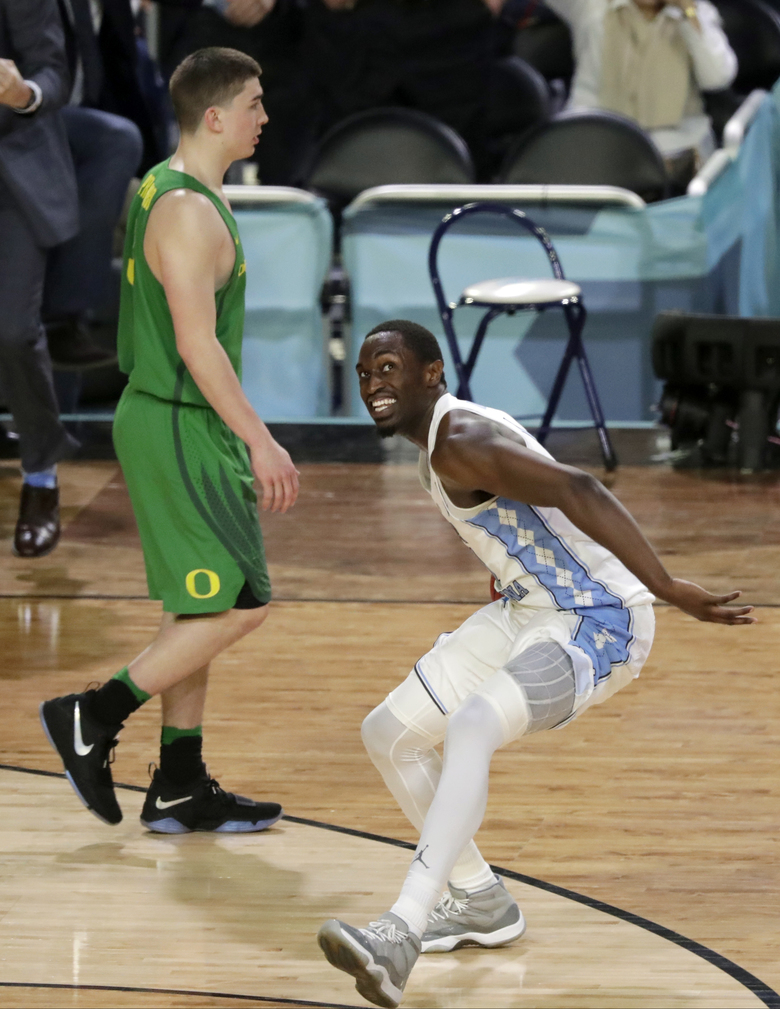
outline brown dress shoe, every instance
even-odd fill
[[[35,488],[25,483],[22,487],[19,516],[14,536],[13,551],[16,556],[34,558],[45,556],[55,548],[60,536],[59,505],[59,488]]]

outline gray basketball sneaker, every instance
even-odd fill
[[[400,1003],[407,980],[420,952],[420,940],[408,930],[407,924],[393,913],[388,912],[365,928],[356,928],[338,920],[332,919],[324,923],[318,934],[318,942],[326,957],[333,966],[353,976],[356,980],[356,989],[367,1000],[386,1009],[395,1009]]]
[[[471,893],[451,885],[430,915],[425,933],[422,938],[421,952],[428,953],[452,951],[465,946],[474,945],[490,948],[504,945],[522,936],[526,927],[522,913],[513,897],[507,892],[501,879],[496,876],[496,882],[485,889]]]

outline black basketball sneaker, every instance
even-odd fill
[[[106,726],[89,716],[90,700],[95,691],[89,690],[83,693],[69,695],[43,702],[39,709],[41,722],[47,738],[62,760],[67,778],[82,803],[102,821],[111,825],[118,824],[122,819],[122,813],[116,798],[110,766],[117,741],[116,737],[123,725]]]
[[[256,832],[266,829],[279,820],[284,812],[278,803],[256,802],[248,798],[224,791],[216,780],[210,777],[204,765],[201,775],[185,786],[174,784],[164,777],[159,769],[155,770],[141,814],[141,822],[148,830],[169,834],[177,834],[195,831],[209,831],[231,833]]]

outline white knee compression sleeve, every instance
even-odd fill
[[[408,921],[413,929],[423,931],[429,914],[451,875],[458,856],[471,841],[483,818],[487,799],[489,766],[494,750],[503,744],[504,728],[493,707],[483,696],[471,695],[451,717],[445,741],[445,754],[442,774],[422,830],[420,841],[400,896],[392,910]],[[487,886],[493,878],[488,868]]]
[[[363,724],[362,737],[368,753],[404,813],[417,830],[421,832],[425,818],[438,786],[442,767],[442,761],[431,740],[404,725],[383,703],[368,715]],[[459,856],[450,875],[450,882],[464,889],[480,889],[492,880],[493,874],[473,842],[469,841]]]
[[[417,830],[421,830],[427,812],[436,790],[441,772],[441,759],[429,739],[405,726],[383,702],[367,716],[362,725],[362,738],[368,754],[404,813]]]

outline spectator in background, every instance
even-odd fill
[[[324,107],[324,129],[353,113],[379,106],[400,105],[424,111],[452,127],[466,139],[478,166],[484,161],[484,118],[494,42],[492,13],[500,6],[492,0],[309,0],[305,61],[314,74],[314,97]]]
[[[178,42],[169,48],[162,62],[169,68],[194,51],[209,46],[232,48],[251,56],[262,68],[263,102],[269,118],[252,160],[257,166],[258,181],[272,185],[294,185],[300,183],[306,157],[316,138],[317,115],[313,104],[309,69],[300,51],[304,28],[305,0],[203,0],[200,10],[184,15],[184,25]]]
[[[52,383],[51,364],[40,317],[47,249],[71,238],[79,227],[75,176],[64,126],[58,110],[68,100],[69,86],[63,34],[55,0],[0,0],[0,376],[4,400],[11,411],[19,438],[24,481],[13,547],[17,556],[41,557],[55,548],[60,533],[56,463],[72,455],[78,446],[62,425]]]
[[[72,86],[68,104],[62,111],[78,183],[80,226],[78,234],[49,253],[44,296],[44,315],[52,360],[60,367],[79,369],[102,365],[116,356],[91,342],[87,326],[90,314],[105,308],[111,299],[111,269],[113,232],[122,210],[130,181],[134,177],[142,157],[143,141],[139,128],[127,118],[100,109],[106,86],[105,61],[101,53],[98,34],[110,9],[110,0],[103,6],[88,0],[58,0],[64,31]]]
[[[704,161],[715,148],[709,117],[705,114],[701,91],[726,89],[736,77],[737,61],[723,30],[717,9],[706,0],[597,0],[546,0],[547,4],[570,25],[573,37],[576,66],[568,107],[606,109],[631,118],[649,132],[674,175],[676,162],[688,151],[694,151],[698,162]]]
[[[162,10],[163,66],[170,70],[186,55],[209,44],[234,48],[253,57],[263,68],[264,103],[270,119],[255,153],[261,183],[301,185],[308,157],[318,138],[336,123],[354,113],[379,106],[402,105],[425,111],[457,130],[468,143],[479,166],[483,159],[484,108],[494,46],[493,17],[502,7],[502,0],[182,0],[190,10]]]

